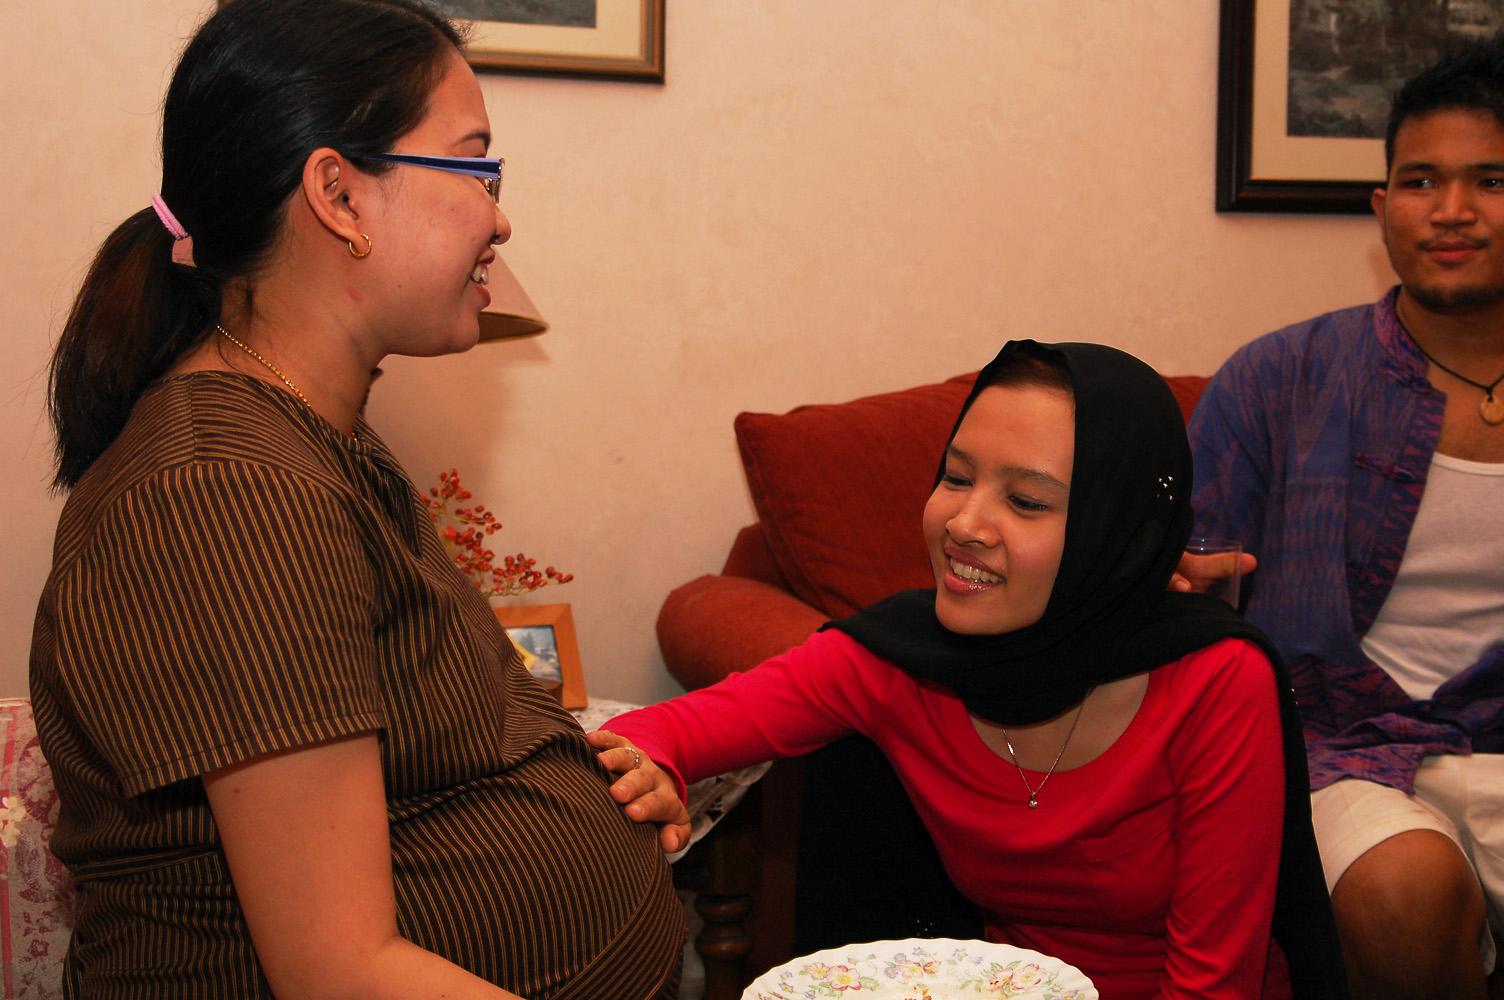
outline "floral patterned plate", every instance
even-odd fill
[[[1085,975],[1072,966],[1034,951],[982,941],[939,939],[911,939],[848,946],[819,952],[792,961],[762,975],[745,990],[741,1000],[812,1000],[828,996],[848,1000],[952,1000],[956,998],[1003,998],[1024,997],[1033,1000],[1098,1000],[1098,993]]]

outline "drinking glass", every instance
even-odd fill
[[[1190,538],[1187,548],[1188,553],[1198,556],[1220,558],[1200,560],[1187,575],[1192,585],[1193,590],[1205,592],[1221,599],[1236,609],[1240,595],[1240,559],[1242,548],[1237,540],[1199,536]]]

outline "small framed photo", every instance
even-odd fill
[[[467,58],[474,69],[512,73],[553,75],[659,83],[664,81],[664,34],[665,0],[440,0],[437,7],[449,16],[472,24]]]
[[[499,622],[522,654],[525,664],[536,679],[557,696],[565,709],[580,709],[588,706],[571,607],[568,603],[543,605],[495,606],[493,610]]]

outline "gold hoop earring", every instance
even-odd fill
[[[366,246],[364,252],[357,252],[352,241],[347,241],[347,245],[352,256],[357,259],[363,259],[371,253],[372,249],[372,243],[371,238],[367,235],[362,233],[361,236],[365,240]]]

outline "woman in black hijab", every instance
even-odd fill
[[[934,840],[951,879],[984,913],[987,937],[1050,954],[1084,970],[1110,1000],[1159,997],[1245,998],[1346,996],[1337,941],[1310,827],[1304,750],[1285,672],[1269,640],[1214,598],[1165,590],[1191,531],[1191,459],[1179,410],[1163,379],[1136,358],[1102,345],[1014,342],[981,372],[951,435],[923,521],[937,589],[903,592],[829,626],[795,650],[707,689],[620,718],[592,741],[601,749],[635,743],[652,762],[622,776],[613,792],[640,814],[662,815],[659,802],[675,785],[770,757],[800,754],[852,733],[866,734],[886,753]]]

